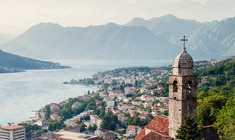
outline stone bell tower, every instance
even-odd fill
[[[170,135],[173,139],[177,133],[178,132],[176,132],[182,124],[183,123],[183,119],[185,116],[189,116],[195,119],[196,119],[196,103],[197,81],[197,77],[193,72],[194,63],[192,58],[187,52],[185,46],[185,44],[187,40],[184,35],[184,38],[180,40],[183,42],[183,48],[180,54],[178,54],[174,60],[172,65],[173,71],[171,75],[169,75],[169,137]]]

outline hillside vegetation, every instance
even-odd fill
[[[225,139],[233,139],[235,136],[234,131],[235,133],[235,124],[234,126],[235,120],[235,97],[234,99],[235,91],[235,57],[223,61],[203,69],[197,71],[199,79],[198,103],[197,110],[197,115],[198,123],[202,126],[214,124],[213,125],[217,128],[220,135]]]
[[[214,89],[214,90],[222,88],[230,89],[234,87],[235,85],[235,58],[231,58],[218,63],[214,65],[204,69],[197,71],[198,77],[200,77],[200,86],[199,84],[200,89],[198,90],[202,90],[202,89],[206,91],[210,89]]]

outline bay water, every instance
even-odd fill
[[[92,77],[93,74],[100,72],[117,68],[129,67],[134,66],[157,66],[168,65],[171,61],[112,61],[84,60],[80,61],[76,60],[58,60],[61,64],[73,66],[71,67],[73,68],[65,69],[39,70],[30,70],[25,72],[15,73],[8,73],[0,74],[0,125],[5,125],[8,123],[17,123],[28,120],[35,115],[33,111],[43,108],[46,105],[52,103],[58,103],[69,98],[73,98],[82,95],[86,94],[88,90],[91,91],[96,91],[96,86],[75,85],[63,84],[63,82],[68,81],[72,79],[80,79]]]

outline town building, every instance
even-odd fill
[[[142,130],[139,126],[129,125],[128,126],[126,130],[126,135],[129,136],[135,136]]]
[[[113,99],[112,100],[110,96],[106,96],[105,95],[104,100],[107,106],[105,107],[108,109],[113,109],[115,104],[114,100]]]
[[[94,132],[96,136],[100,136],[98,137],[103,139],[101,140],[115,140],[116,136],[114,132],[108,130],[102,129],[98,129]]]
[[[90,115],[90,120],[91,124],[95,124],[99,130],[101,127],[102,121],[101,117],[100,119],[97,115]]]
[[[1,126],[0,129],[0,139],[3,140],[25,140],[26,136],[25,138],[25,128],[24,126],[14,125],[8,125],[6,126]]]
[[[53,133],[53,139],[60,140],[99,140],[99,137],[98,136],[81,133],[68,131],[66,131],[63,130],[58,132]]]

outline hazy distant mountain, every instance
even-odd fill
[[[191,49],[193,53],[202,52],[202,54],[209,56],[212,58],[216,57],[221,56],[235,55],[235,29],[234,31],[235,23],[235,18],[230,18],[220,21],[215,21],[208,23],[205,24],[199,28],[197,28],[194,32],[190,33],[189,39],[190,41],[190,49]]]
[[[201,26],[202,24],[196,21],[192,20],[188,20],[180,19],[170,14],[165,16],[159,17],[155,17],[148,20],[145,20],[141,18],[136,18],[126,24],[128,26],[142,26],[147,28],[154,33],[155,36],[161,38],[170,42],[174,44],[177,44],[179,41],[179,37],[180,39],[183,35],[188,33]]]
[[[0,50],[0,73],[13,72],[19,72],[32,69],[52,69],[65,68],[70,68],[66,66],[61,66],[59,63],[55,63],[46,61],[41,61],[24,57],[19,56],[4,52]]]
[[[159,58],[163,59],[168,58],[175,54],[175,53],[178,48],[171,44],[163,41],[155,37],[155,35],[145,27],[134,27],[122,26],[110,23],[105,25],[99,26],[90,26],[85,28],[75,27],[70,27],[64,28],[57,24],[49,23],[41,23],[34,26],[29,29],[21,35],[9,42],[0,46],[5,50],[17,54],[34,58],[41,58],[46,59],[51,58],[55,59],[57,58],[61,59],[66,58],[75,58],[98,59],[146,59]],[[170,52],[167,50],[173,50]]]
[[[0,44],[7,42],[13,39],[14,37],[14,35],[10,34],[0,33]]]
[[[63,59],[67,58],[90,59],[147,59],[173,59],[178,54],[182,47],[180,40],[184,34],[187,36],[189,41],[187,42],[188,52],[196,59],[209,59],[229,55],[233,55],[235,51],[235,32],[233,29],[235,26],[235,18],[226,19],[221,21],[215,21],[206,23],[202,23],[192,20],[180,19],[172,15],[166,15],[166,16],[154,18],[147,20],[140,18],[136,18],[124,25],[119,25],[111,23],[99,26],[91,26],[83,28],[81,27],[67,27],[65,28],[57,24],[51,23],[41,23],[30,28],[22,34],[14,39],[0,46],[3,50],[28,57],[44,59]]]

